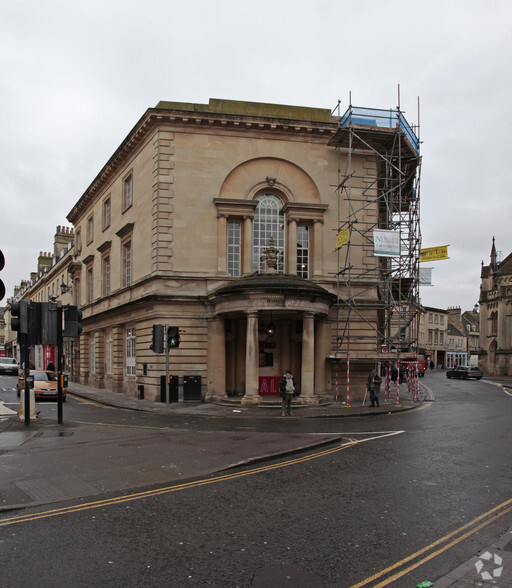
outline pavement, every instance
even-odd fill
[[[235,402],[217,404],[180,402],[166,405],[70,382],[68,392],[86,401],[130,411],[142,411],[147,413],[181,415],[183,419],[173,419],[169,426],[113,425],[106,423],[67,420],[64,404],[64,423],[59,425],[54,418],[39,418],[28,427],[14,414],[0,414],[0,460],[2,475],[0,483],[0,513],[72,500],[92,499],[97,496],[164,484],[171,484],[245,465],[312,449],[341,441],[343,435],[278,432],[258,432],[250,424],[250,418],[280,419],[284,421],[293,418],[343,418],[370,415],[379,416],[392,413],[413,410],[423,403],[435,400],[429,386],[422,386],[421,402],[414,399],[403,385],[398,403],[395,390],[387,401],[382,390],[380,407],[370,407],[369,402],[347,405],[341,401],[318,406],[293,406],[293,417],[282,417],[279,401],[256,407],[245,407]],[[498,553],[503,562],[498,583],[493,577],[493,586],[512,587],[512,531],[434,584],[437,588],[484,585],[485,563],[488,567]],[[192,416],[233,418],[233,431],[191,430],[187,427],[187,418]],[[486,378],[488,382],[512,391],[512,378]],[[492,561],[481,559],[487,552]]]

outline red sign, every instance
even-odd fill
[[[277,396],[280,394],[278,384],[281,376],[259,376],[259,392],[260,396]]]

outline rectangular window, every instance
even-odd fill
[[[90,338],[90,372],[93,374],[97,373],[96,372],[96,345],[95,336],[93,333]]]
[[[432,332],[430,329],[428,332],[428,344],[431,345],[432,343]]]
[[[88,244],[92,242],[94,237],[94,223],[93,216],[90,216],[87,220],[87,244]]]
[[[131,286],[132,272],[132,245],[130,240],[123,245],[123,287],[127,287]]]
[[[135,369],[136,361],[136,348],[135,329],[132,327],[126,329],[126,375],[132,376],[136,375]]]
[[[428,316],[428,322],[431,323],[433,322],[432,313],[429,313]]]
[[[93,270],[90,266],[87,270],[87,300],[88,304],[93,302]]]
[[[444,344],[444,335],[442,332],[439,334],[440,338],[440,345],[443,346]]]
[[[77,229],[75,239],[75,243],[77,252],[80,253],[82,248],[81,235],[81,230],[79,229]]]
[[[440,318],[440,324],[443,325],[444,325],[444,316],[441,315]]]
[[[105,229],[109,227],[111,222],[111,203],[110,196],[109,196],[104,200],[103,205],[103,229]]]
[[[123,211],[132,206],[133,199],[133,177],[131,173],[130,175],[125,178],[123,182]]]
[[[437,324],[438,324],[438,316],[436,313],[434,316],[434,323]]]
[[[434,344],[437,345],[438,343],[438,333],[436,330],[434,333]]]
[[[228,222],[227,227],[227,269],[228,275],[235,277],[240,277],[241,259],[241,226],[239,222]]]
[[[107,297],[110,293],[110,257],[108,256],[103,259],[103,295]]]
[[[297,276],[304,278],[309,278],[309,227],[305,226],[297,226]]]
[[[106,359],[105,357],[106,365],[106,374],[112,374],[113,356],[113,343],[112,334],[109,330],[106,337]]]

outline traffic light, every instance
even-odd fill
[[[152,332],[152,342],[149,348],[155,353],[164,353],[164,326],[161,324],[154,324]]]
[[[170,326],[168,327],[167,328],[167,342],[168,348],[175,348],[179,347],[180,343],[179,328],[174,326]]]
[[[5,296],[6,291],[5,289],[5,285],[1,279],[0,281],[0,300],[2,300]],[[5,263],[5,258],[3,253],[0,249],[0,271],[4,269]]]
[[[63,337],[78,337],[82,331],[81,318],[82,320],[82,311],[76,306],[68,306],[64,308],[64,326]]]
[[[41,330],[40,343],[47,345],[58,345],[58,304],[54,302],[44,302],[40,304],[40,320]]]
[[[28,334],[28,302],[23,300],[22,301],[13,303],[11,305],[11,329],[18,332],[18,341],[20,341],[20,335]]]
[[[46,343],[42,340],[41,317],[41,310],[42,304],[31,301],[28,305],[28,345],[32,346],[41,344],[42,343]]]

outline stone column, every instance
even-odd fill
[[[309,275],[318,276],[322,276],[323,274],[323,221],[319,220],[315,220],[313,226],[313,257],[312,261],[313,269],[312,273]]]
[[[243,226],[243,241],[242,264],[242,275],[247,275],[252,274],[252,253],[253,249],[252,244],[252,217],[245,216]]]
[[[315,364],[314,369],[315,391],[315,395],[318,396],[331,391],[327,388],[326,371],[326,359],[330,352],[331,347],[330,330],[330,325],[326,320],[318,321],[318,319],[316,325],[317,327],[315,340]]]
[[[223,274],[227,274],[227,216],[223,214],[219,214],[218,217],[218,273]]]
[[[258,315],[257,311],[247,311],[247,318],[246,345],[246,367],[245,390],[245,394],[241,401],[242,405],[254,406],[260,404],[261,399],[258,390],[259,363],[258,346]]]
[[[289,218],[288,223],[288,230],[287,263],[287,273],[293,275],[297,275],[297,221],[293,218]]]
[[[245,360],[246,354],[245,355],[246,341],[246,320],[238,319],[240,320],[236,320],[235,333],[235,346],[234,350],[236,367],[235,372],[235,390],[239,393],[243,393],[245,386],[245,374],[246,364]]]
[[[208,322],[208,361],[209,367],[208,371],[211,379],[211,385],[207,391],[208,396],[207,400],[214,398],[221,398],[226,396],[226,373],[225,336],[224,319],[215,318]]]
[[[314,396],[314,355],[315,351],[314,332],[314,314],[311,312],[305,312],[303,320],[302,347],[301,387],[301,402],[305,404],[317,404],[319,399]]]

